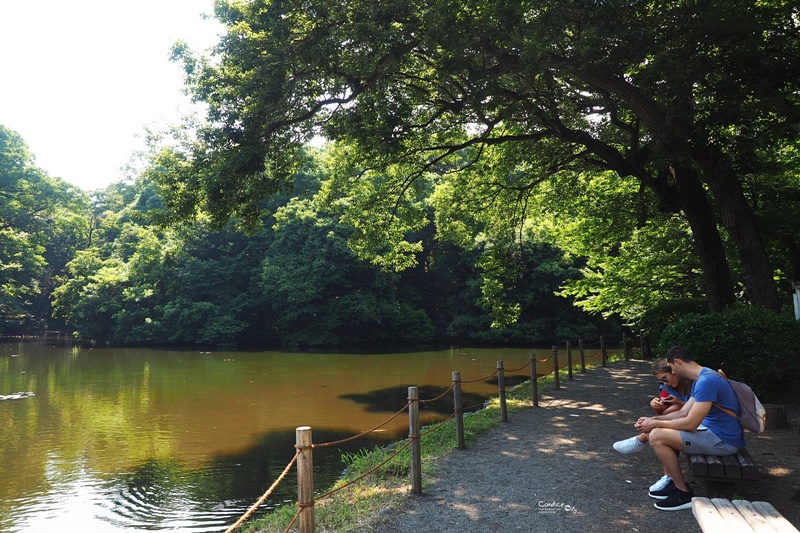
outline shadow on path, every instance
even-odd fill
[[[562,533],[581,532],[649,531],[687,533],[700,531],[691,511],[664,512],[655,509],[647,493],[649,486],[663,474],[660,463],[649,448],[642,453],[623,456],[612,449],[613,442],[636,434],[632,423],[649,412],[649,398],[657,392],[657,383],[651,373],[651,361],[630,361],[593,369],[584,374],[576,374],[573,381],[562,381],[562,388],[544,395],[538,408],[530,408],[513,415],[510,421],[493,430],[467,450],[455,451],[443,460],[435,477],[423,480],[423,495],[411,498],[409,505],[388,518],[375,530],[398,532],[557,532]],[[786,479],[797,479],[797,470],[789,470]],[[703,488],[694,483],[695,494],[703,496]],[[763,434],[748,440],[761,439]]]

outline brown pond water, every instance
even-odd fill
[[[452,371],[459,370],[464,381],[491,375],[500,359],[508,370],[526,366],[533,351],[540,360],[550,356],[550,349],[459,349],[377,354],[276,352],[172,351],[145,349],[94,349],[42,342],[0,343],[0,531],[19,532],[82,531],[117,533],[130,530],[223,531],[273,482],[294,454],[295,427],[311,425],[315,444],[349,437],[379,425],[405,405],[408,386],[419,386],[421,399],[435,397],[451,385]],[[408,416],[400,416],[391,423],[354,443],[315,451],[315,486],[321,493],[342,473],[341,452],[385,445],[408,434]],[[497,394],[496,377],[464,386],[465,406]],[[260,513],[297,496],[294,481],[290,475]],[[437,405],[425,406],[423,425],[453,413],[449,394]],[[524,380],[529,368],[506,378],[510,385]],[[585,353],[596,360],[597,350]]]

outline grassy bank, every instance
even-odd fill
[[[408,447],[396,453],[407,441],[400,441],[387,447],[360,451],[354,454],[345,454],[341,457],[346,466],[345,475],[333,486],[332,491],[338,489],[377,467],[374,472],[327,497],[316,501],[314,507],[316,532],[379,532],[382,518],[403,505],[412,496],[409,472],[410,457]],[[420,438],[423,490],[427,479],[437,471],[440,459],[457,449],[455,419],[425,427]],[[478,437],[502,423],[499,398],[492,398],[487,407],[475,413],[465,413],[464,420],[465,443],[468,448]],[[239,530],[244,533],[272,533],[285,531],[297,513],[297,505],[289,504],[280,507],[268,515],[243,525]],[[507,411],[509,415],[532,406],[532,388],[529,381],[509,390],[506,395]],[[538,395],[554,387],[554,375],[538,379]],[[567,370],[562,370],[559,377],[563,380],[567,378]],[[292,529],[297,530],[296,522]]]

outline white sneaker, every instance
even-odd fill
[[[638,440],[637,436],[634,436],[627,439],[615,442],[613,446],[615,450],[623,454],[637,453],[645,450],[645,445]]]
[[[657,481],[657,482],[650,486],[649,492],[655,492],[663,490],[667,486],[671,480],[670,476],[664,474],[664,476]]]

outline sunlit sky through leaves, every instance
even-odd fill
[[[133,2],[100,0],[0,0],[0,124],[18,132],[28,144],[35,157],[35,164],[49,173],[88,190],[99,188],[126,177],[121,170],[129,161],[133,152],[144,148],[143,127],[178,122],[181,114],[191,111],[190,99],[183,94],[183,77],[180,65],[169,61],[170,47],[179,39],[186,41],[193,50],[204,50],[215,43],[222,27],[212,18],[206,20],[200,15],[212,13],[213,0],[138,0]]]

